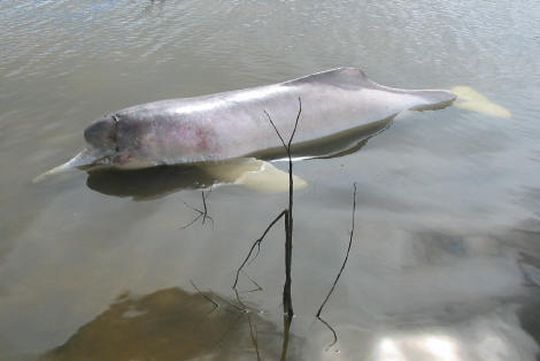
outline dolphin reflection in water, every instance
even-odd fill
[[[106,115],[93,122],[85,131],[86,148],[69,161],[45,173],[37,178],[75,168],[91,171],[101,169],[131,170],[174,165],[194,165],[217,178],[225,178],[224,182],[254,185],[259,188],[273,188],[264,182],[269,178],[253,176],[258,173],[270,173],[274,179],[283,173],[261,159],[273,159],[284,156],[283,145],[276,133],[276,129],[286,139],[292,134],[295,119],[301,106],[301,119],[292,143],[293,156],[318,156],[312,151],[321,148],[329,155],[358,147],[362,142],[386,128],[394,117],[407,110],[424,111],[444,108],[456,101],[456,94],[446,90],[409,90],[387,87],[370,80],[361,69],[354,68],[338,68],[275,84],[196,97],[158,101],[130,107]],[[467,93],[468,109],[474,109],[475,93],[469,88],[459,90]],[[324,144],[340,144],[340,151],[325,149]],[[494,113],[493,108],[487,105],[481,111]],[[229,173],[230,169],[238,167],[243,170]],[[269,118],[276,124],[274,130]],[[297,185],[302,186],[303,182],[298,179]],[[507,115],[501,107],[502,116]]]

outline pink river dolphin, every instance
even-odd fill
[[[456,98],[455,94],[446,90],[408,90],[383,86],[369,79],[362,70],[355,68],[338,68],[275,84],[196,97],[164,100],[129,107],[106,115],[90,124],[84,132],[86,148],[67,162],[51,170],[47,174],[73,168],[88,169],[98,168],[139,169],[162,165],[174,165],[221,161],[255,156],[281,149],[282,145],[265,112],[269,115],[284,138],[290,136],[301,101],[302,110],[298,129],[293,140],[291,149],[349,132],[366,130],[368,135],[379,131],[387,125],[389,120],[405,110],[431,110],[443,108],[451,104]]]

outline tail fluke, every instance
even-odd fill
[[[468,86],[456,86],[452,88],[452,92],[457,96],[457,100],[453,103],[456,107],[496,117],[505,118],[510,118],[512,114],[509,110],[493,102],[489,99]]]

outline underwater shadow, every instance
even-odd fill
[[[138,201],[155,199],[186,189],[205,189],[210,187],[218,182],[217,178],[209,174],[202,169],[192,166],[161,166],[139,170],[101,170],[89,172],[86,183],[89,188],[97,192],[107,195],[119,197],[131,197]]]
[[[41,357],[41,361],[76,361],[85,360],[118,361],[141,360],[170,361],[201,359],[235,360],[278,359],[282,335],[273,323],[264,319],[255,312],[251,312],[212,292],[202,292],[190,293],[178,288],[168,288],[139,297],[123,294],[105,311],[83,326],[62,345],[47,352]],[[293,338],[293,342],[299,341]]]

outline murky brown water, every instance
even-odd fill
[[[274,82],[342,65],[360,66],[375,80],[388,85],[416,88],[468,84],[512,111],[512,119],[494,118],[453,108],[398,119],[388,130],[369,141],[360,151],[337,158],[295,162],[295,173],[308,181],[310,186],[296,193],[293,292],[296,315],[292,331],[290,360],[534,360],[540,349],[540,186],[540,104],[540,7],[538,2],[328,1],[106,1],[0,1],[0,359],[91,360],[256,360],[254,333],[263,359],[278,359],[281,340],[281,290],[283,279],[283,234],[275,229],[263,245],[260,256],[247,272],[264,290],[240,295],[253,311],[247,315],[235,308],[231,287],[236,269],[253,241],[287,202],[284,194],[262,194],[237,186],[217,186],[207,197],[212,220],[181,229],[198,214],[184,204],[201,207],[200,185],[208,181],[193,173],[164,173],[145,179],[90,178],[81,171],[32,185],[33,177],[67,159],[81,147],[84,126],[107,111],[157,99],[195,95]],[[313,317],[344,257],[350,220],[352,182],[359,186],[356,236],[347,268],[323,315],[338,333],[338,343],[327,349],[333,335]],[[191,286],[190,279],[219,305],[218,309]],[[240,287],[247,291],[254,286],[243,276]]]

